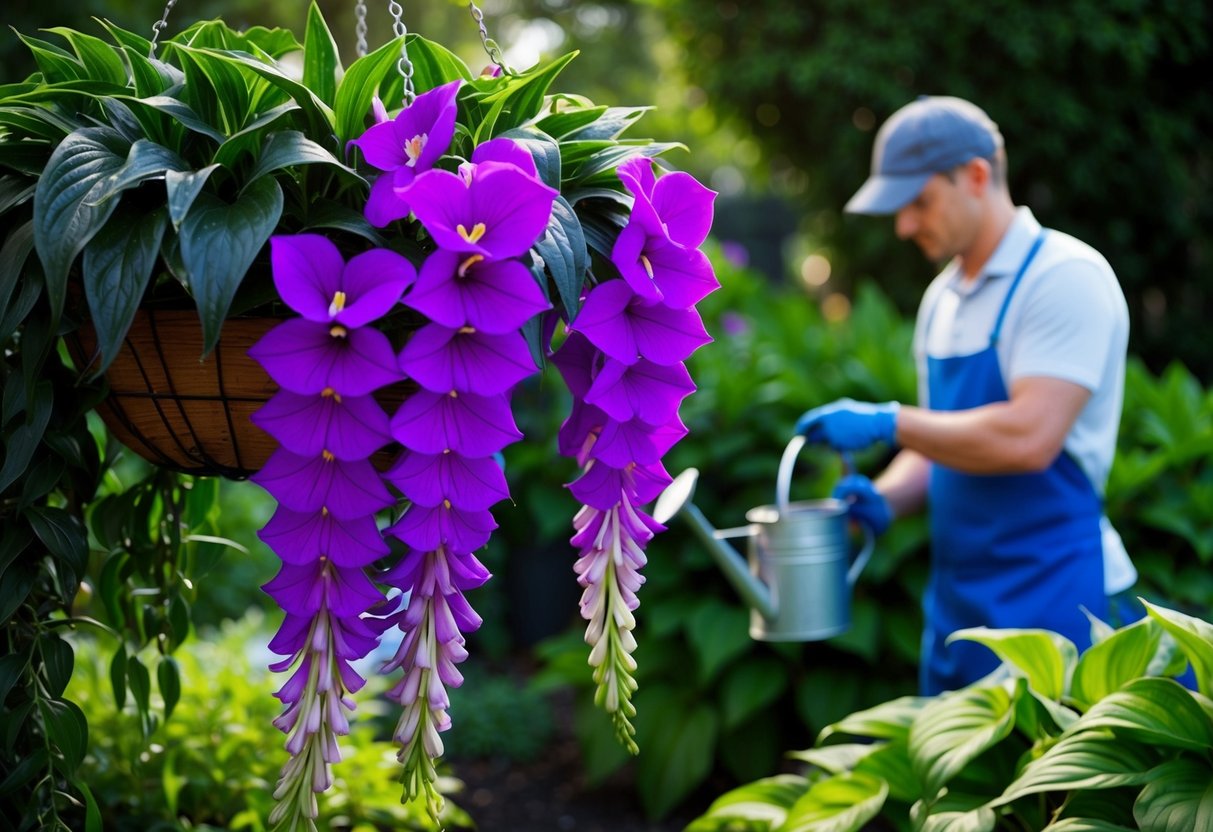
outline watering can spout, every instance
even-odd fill
[[[678,475],[659,497],[653,515],[655,520],[664,525],[676,515],[686,521],[699,540],[704,544],[729,582],[748,605],[769,621],[777,616],[777,609],[770,589],[750,571],[746,560],[726,539],[737,537],[749,537],[749,526],[736,529],[716,530],[691,500],[699,474],[698,469],[690,468]]]

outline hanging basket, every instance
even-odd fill
[[[281,319],[275,318],[236,318],[226,321],[217,347],[203,359],[203,339],[197,313],[191,310],[140,310],[106,375],[111,392],[96,409],[107,427],[127,447],[152,463],[189,474],[243,479],[261,467],[278,444],[249,420],[251,415],[279,389],[256,362],[247,356],[247,350]],[[75,360],[83,367],[96,350],[96,338],[92,327],[86,324],[69,340]]]

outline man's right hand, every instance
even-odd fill
[[[869,477],[857,474],[850,474],[839,480],[833,491],[833,497],[846,503],[849,517],[866,526],[877,536],[888,529],[894,519],[891,507],[886,498],[878,492]]]

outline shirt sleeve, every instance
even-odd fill
[[[1053,267],[1034,281],[1030,292],[1025,293],[1010,351],[1008,373],[1010,382],[1023,377],[1042,376],[1073,382],[1093,392],[1098,388],[1103,378],[1117,332],[1117,310],[1110,298],[1106,283],[1109,278],[1094,262],[1071,261]]]

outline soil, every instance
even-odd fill
[[[572,730],[572,692],[559,692],[551,694],[555,732],[550,745],[532,761],[520,762],[500,758],[450,759],[453,774],[464,783],[464,790],[451,798],[474,819],[478,832],[680,832],[707,807],[707,802],[689,799],[686,807],[660,820],[647,819],[636,792],[630,766],[605,783],[591,787],[586,783],[579,746]]]

